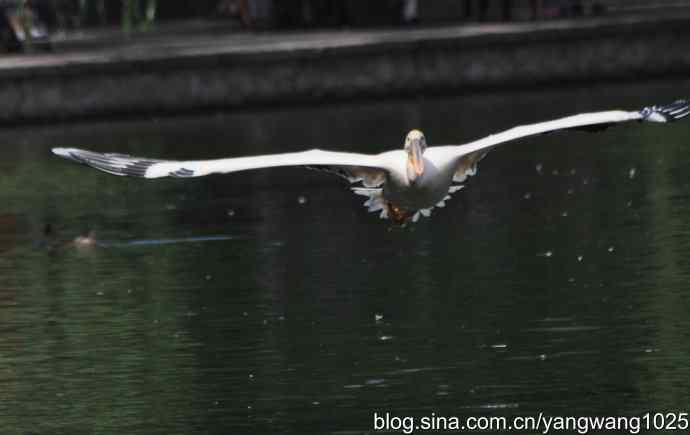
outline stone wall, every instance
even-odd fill
[[[326,32],[287,36],[277,35],[258,35],[249,43],[237,44],[236,36],[228,36],[228,44],[163,51],[153,46],[102,53],[35,56],[0,65],[0,121],[7,122],[192,111],[266,105],[319,102],[348,99],[439,93],[457,93],[494,87],[524,87],[607,80],[629,80],[690,73],[690,18],[681,16],[657,20],[628,17],[595,21],[578,21],[428,29],[350,32]]]

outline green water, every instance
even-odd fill
[[[476,177],[443,209],[406,231],[394,230],[365,209],[339,178],[298,168],[194,179],[146,181],[113,177],[50,156],[51,146],[71,146],[165,158],[206,158],[320,148],[373,152],[400,147],[407,129],[423,128],[430,143],[459,143],[519,124],[585,111],[636,107],[688,97],[689,81],[668,81],[458,97],[345,104],[189,117],[6,128],[0,131],[0,425],[2,434],[136,434],[373,433],[373,413],[458,416],[575,415],[640,415],[646,412],[690,411],[690,122],[666,126],[636,124],[598,134],[572,133],[542,136],[498,148],[485,158]],[[80,249],[70,241],[95,230],[99,245]]]

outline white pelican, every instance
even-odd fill
[[[374,155],[327,151],[316,149],[300,152],[209,160],[185,161],[161,160],[109,153],[105,154],[72,148],[53,148],[54,154],[115,175],[149,178],[172,177],[197,177],[217,173],[226,173],[281,166],[306,166],[334,173],[353,183],[362,183],[352,188],[353,192],[369,197],[364,204],[372,212],[380,212],[380,218],[388,218],[399,224],[418,220],[420,215],[429,216],[433,207],[443,207],[451,194],[461,189],[466,178],[475,174],[477,163],[493,146],[516,139],[559,130],[600,130],[614,124],[632,121],[664,123],[678,120],[690,115],[690,106],[688,100],[679,100],[669,105],[646,107],[638,111],[608,111],[575,115],[550,121],[516,127],[466,144],[428,147],[424,135],[418,129],[407,133],[403,150],[389,151]]]

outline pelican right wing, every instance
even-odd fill
[[[122,154],[108,153],[101,153],[74,148],[55,148],[51,151],[59,156],[94,168],[113,175],[149,178],[174,177],[181,178],[198,177],[216,173],[220,174],[265,168],[287,166],[308,166],[342,168],[354,177],[362,177],[366,174],[377,179],[382,178],[387,171],[386,160],[380,155],[369,155],[353,153],[324,151],[317,149],[301,152],[208,160],[186,161],[163,160],[137,157]]]

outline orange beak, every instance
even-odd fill
[[[421,176],[424,171],[424,159],[422,154],[422,150],[418,143],[416,142],[412,144],[412,145],[408,155],[409,157],[409,163],[414,171],[417,177]]]

